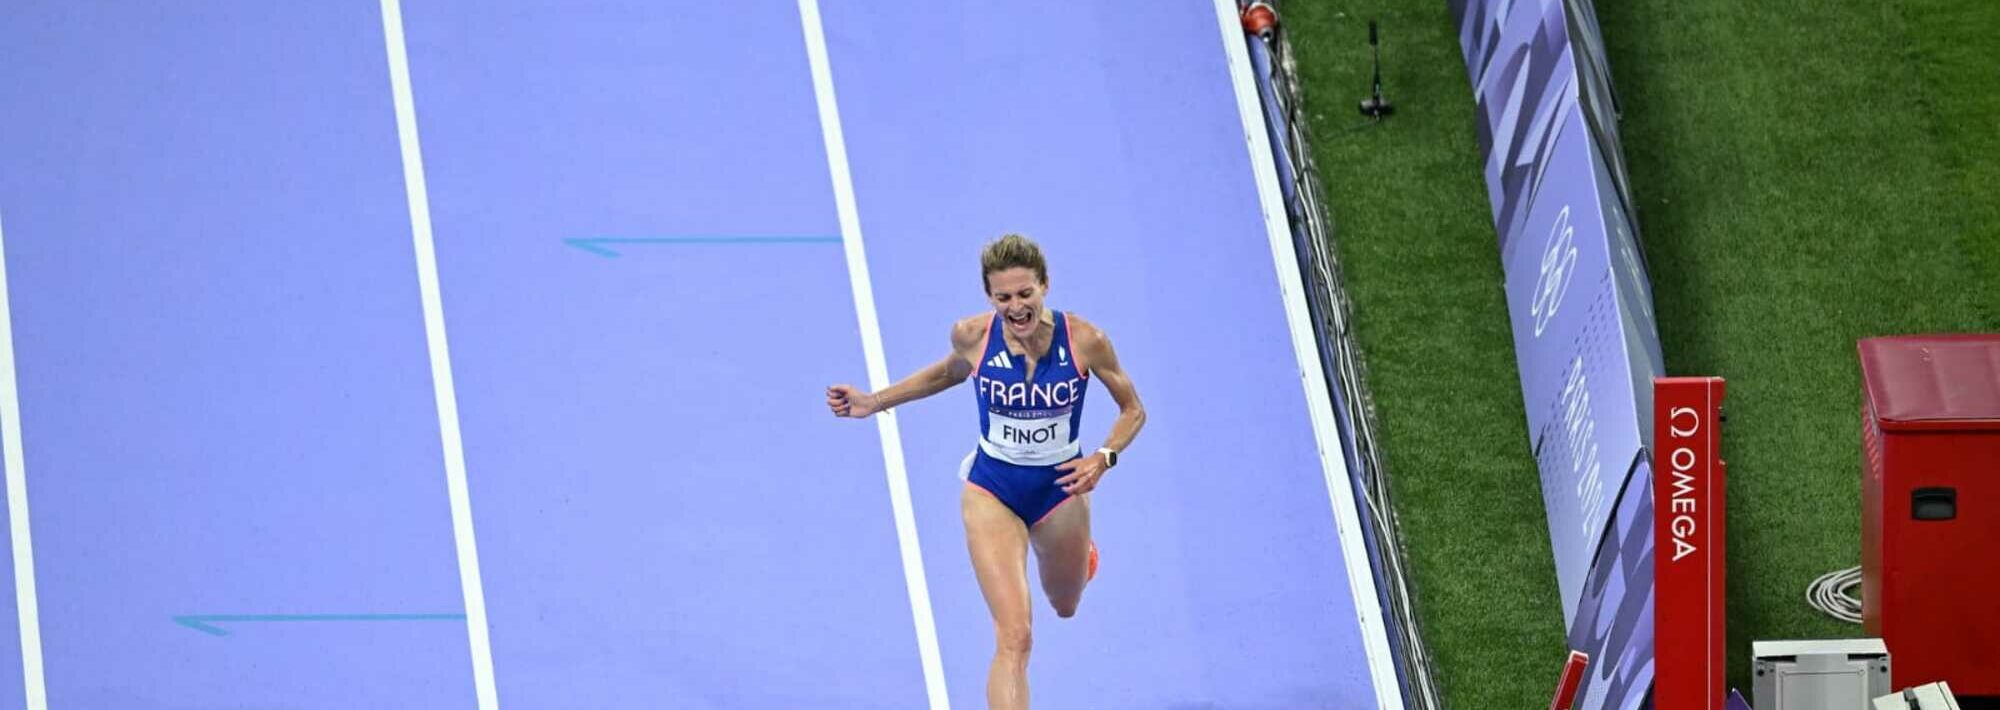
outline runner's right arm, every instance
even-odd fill
[[[828,390],[828,404],[835,416],[860,418],[939,393],[965,380],[972,372],[971,360],[979,354],[970,352],[979,347],[982,329],[976,319],[967,319],[954,324],[951,335],[953,353],[878,392],[868,393],[849,385],[835,385]]]

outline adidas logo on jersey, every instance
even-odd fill
[[[1001,351],[992,358],[987,361],[985,365],[1005,369],[1012,369],[1011,359],[1007,351]]]

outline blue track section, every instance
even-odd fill
[[[823,388],[864,369],[841,246],[830,243],[628,245],[614,261],[573,248],[562,239],[610,234],[834,234],[838,231],[797,10],[791,4],[516,3],[508,13],[467,12],[467,6],[411,5],[406,15],[418,109],[427,152],[446,314],[449,319],[501,699],[528,707],[763,707],[911,707],[921,705],[923,688],[877,440],[870,431],[836,437],[827,430]]]
[[[221,639],[172,623],[188,613],[462,612],[378,16],[372,4],[214,2],[139,7],[113,4],[13,3],[0,11],[7,56],[0,64],[0,104],[9,107],[0,136],[0,179],[49,698],[53,707],[453,707],[471,702],[470,666],[463,624],[325,624],[245,629]]]
[[[791,3],[522,2],[487,4],[409,0],[403,14],[499,700],[505,708],[923,708],[925,684],[876,423],[831,419],[820,400],[828,383],[866,383],[862,345],[797,6]],[[379,7],[374,4],[216,1],[169,6],[9,3],[0,16],[0,192],[49,699],[52,707],[474,707],[472,665]],[[1058,620],[1036,593],[1033,697],[1052,708],[1371,707],[1375,699],[1214,13],[1207,3],[913,2],[827,3],[823,16],[888,364],[896,378],[946,355],[949,322],[987,308],[977,278],[979,245],[1009,230],[1037,238],[1053,258],[1051,305],[1092,319],[1111,334],[1152,415],[1144,435],[1092,501],[1103,566],[1076,619]],[[980,708],[993,631],[965,553],[956,466],[973,445],[976,424],[963,386],[899,412],[923,564],[952,705]],[[0,593],[0,708],[21,707],[22,673],[13,595]],[[1116,405],[1101,392],[1084,418],[1086,444],[1104,437]]]

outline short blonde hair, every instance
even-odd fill
[[[990,292],[988,277],[993,273],[1017,267],[1030,269],[1041,284],[1047,285],[1047,270],[1046,261],[1038,244],[1021,235],[1010,233],[988,243],[981,252],[982,282]]]

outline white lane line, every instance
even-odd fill
[[[380,0],[403,168],[411,221],[430,362],[442,444],[459,573],[465,607],[477,701],[480,710],[498,710],[498,703],[486,612],[476,546],[464,455],[436,264],[435,249],[399,0]]]
[[[1214,0],[1228,63],[1294,347],[1335,521],[1352,597],[1379,707],[1388,710],[1402,710],[1403,702],[1374,579],[1359,522],[1359,515],[1312,326],[1283,198],[1236,0]]]
[[[47,706],[27,493],[21,421],[4,244],[4,229],[0,229],[0,446],[4,446],[5,479],[14,582],[26,701],[29,710],[46,710]]]
[[[862,339],[871,391],[883,389],[890,384],[840,120],[817,0],[798,0],[844,247]],[[882,412],[874,416],[878,425],[904,573],[912,610],[930,709],[947,710],[948,702],[938,642],[918,539],[898,425],[894,412]]]

